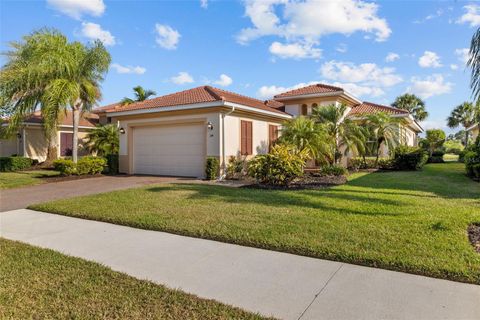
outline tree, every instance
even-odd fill
[[[347,106],[343,104],[338,107],[334,104],[314,108],[312,112],[312,119],[322,126],[326,133],[331,149],[330,153],[333,154],[333,159],[332,164],[339,162],[343,155],[350,151],[350,150],[362,154],[365,149],[365,132],[361,127],[350,119],[346,118],[347,110]]]
[[[450,115],[447,119],[447,123],[448,127],[452,128],[456,128],[461,124],[465,129],[471,126],[475,123],[476,111],[479,107],[469,102],[465,102],[453,109]],[[465,136],[465,145],[468,145],[468,140],[469,136],[467,133]]]
[[[421,121],[425,120],[428,116],[428,112],[426,111],[426,107],[424,101],[415,95],[408,93],[397,97],[392,104],[393,107],[408,111],[416,120]]]
[[[444,131],[440,129],[431,129],[426,131],[426,136],[424,140],[424,147],[427,149],[429,153],[429,157],[431,157],[434,151],[442,147],[445,141],[446,137],[446,135]]]
[[[1,101],[5,101],[13,106],[13,115],[10,122],[12,128],[18,125],[24,116],[40,107],[44,122],[45,132],[50,133],[55,132],[59,118],[69,109],[73,112],[73,142],[72,155],[73,161],[77,163],[78,153],[78,131],[79,121],[82,113],[89,110],[100,99],[100,83],[108,69],[111,58],[102,43],[98,40],[87,46],[77,42],[69,43],[67,38],[57,30],[42,29],[26,37],[22,43],[12,43],[13,52],[7,53],[8,62],[2,69],[0,84]]]
[[[380,151],[382,146],[386,146],[390,151],[395,149],[396,146],[401,143],[402,139],[400,135],[400,125],[401,121],[397,118],[392,118],[389,114],[382,112],[366,115],[366,120],[367,130],[369,134],[368,137],[369,141],[373,142],[372,144],[372,148],[375,152],[376,159],[374,164],[377,164],[380,155]]]
[[[121,105],[127,105],[136,102],[143,101],[147,99],[151,96],[157,95],[156,94],[156,92],[152,90],[146,90],[141,86],[137,86],[133,88],[135,98],[133,99],[126,97],[121,101]]]
[[[328,138],[323,127],[311,119],[301,116],[283,123],[282,133],[279,139],[279,142],[293,145],[300,151],[304,151],[308,154],[310,158],[326,163],[329,163],[333,161],[333,154],[330,153]]]
[[[119,150],[119,141],[118,130],[116,126],[111,124],[106,125],[100,125],[95,128],[88,133],[86,137],[87,140],[86,145],[90,151],[95,152],[99,155],[104,156],[110,154],[118,154]]]
[[[467,64],[471,69],[471,76],[470,85],[472,90],[473,96],[475,101],[479,101],[480,95],[480,28],[478,28],[471,40],[470,48],[469,53],[469,59]]]

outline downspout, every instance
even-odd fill
[[[220,177],[220,180],[224,180],[226,176],[226,154],[225,147],[226,149],[225,129],[225,117],[231,114],[235,111],[235,106],[231,106],[231,110],[230,111],[226,113],[222,113],[222,173]]]

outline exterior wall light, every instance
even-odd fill
[[[125,134],[125,130],[123,127],[119,129],[119,131],[121,134]]]
[[[23,136],[19,133],[16,134],[18,135],[16,135],[18,139],[21,139],[22,137]]]
[[[207,124],[207,126],[208,130],[212,131],[214,128],[213,124],[209,121]]]

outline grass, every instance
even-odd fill
[[[6,189],[15,188],[32,185],[40,184],[45,182],[45,178],[57,176],[61,175],[58,171],[48,170],[35,170],[33,171],[29,171],[7,172],[0,172],[0,189]]]
[[[321,258],[390,269],[448,279],[480,284],[480,254],[476,253],[468,241],[466,230],[471,222],[480,222],[480,184],[471,180],[464,175],[464,165],[460,163],[428,164],[422,171],[410,172],[359,173],[351,175],[346,185],[320,190],[287,191],[244,189],[194,184],[159,185],[63,200],[32,206],[33,209],[84,218],[98,220],[140,228],[162,231],[287,252]]]
[[[454,162],[458,161],[459,157],[458,155],[454,154],[445,154],[443,157],[444,161],[449,162]]]
[[[50,250],[38,248],[0,238],[0,319],[171,319],[261,319],[261,317],[211,300],[201,299],[195,296],[160,286],[147,281],[138,280],[95,263],[63,255]]]

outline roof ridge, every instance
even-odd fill
[[[279,97],[283,95],[287,94],[300,90],[313,87],[322,87],[334,90],[341,91],[345,91],[343,88],[318,82],[319,83],[316,83],[304,86],[294,89],[289,90],[284,92],[282,92],[274,96],[273,98]]]
[[[212,96],[217,100],[224,100],[226,99],[222,96],[217,94],[214,89],[216,89],[216,88],[206,85],[202,87]],[[195,89],[194,87],[193,89],[189,89],[191,90]]]
[[[366,101],[362,102],[362,103],[380,107],[387,108],[395,110],[406,113],[410,113],[408,111],[400,108],[394,107],[390,105],[384,105],[376,103]]]
[[[259,99],[254,98],[249,96],[244,95],[234,92],[227,90],[214,87],[209,86],[209,88],[214,89],[212,90],[217,90],[230,94],[249,99],[254,100],[259,102],[264,103],[264,101]]]

